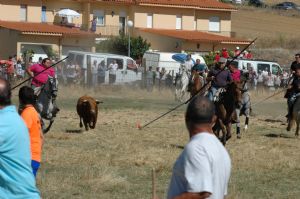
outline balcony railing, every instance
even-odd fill
[[[122,28],[118,26],[97,26],[96,31],[96,33],[100,33],[103,36],[117,36],[121,34],[127,33],[127,32],[126,28]]]

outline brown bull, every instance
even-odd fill
[[[82,128],[84,123],[84,125],[86,130],[89,130],[89,128],[94,129],[96,125],[98,112],[98,104],[103,102],[100,102],[89,96],[86,95],[79,98],[77,104],[77,112],[80,118],[80,128]],[[83,123],[82,125],[82,121],[83,119]]]

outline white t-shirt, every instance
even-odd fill
[[[114,64],[113,63],[109,65],[109,74],[116,75],[116,74],[118,68],[118,64],[116,64],[118,63]]]
[[[191,70],[194,65],[194,64],[193,60],[188,60],[190,61],[186,61],[184,64],[184,66],[188,71],[192,71]]]
[[[215,135],[207,133],[199,133],[191,138],[190,142],[186,146],[184,150],[175,163],[173,168],[173,172],[168,192],[167,199],[172,198],[186,192],[196,193],[207,192],[211,193],[210,199],[224,199],[224,196],[227,195],[227,188],[230,176],[231,166],[231,161],[228,152]]]
[[[93,74],[97,74],[98,72],[98,66],[93,64],[91,68],[92,75]]]

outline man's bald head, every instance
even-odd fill
[[[189,103],[186,113],[186,124],[188,125],[193,124],[191,125],[210,124],[213,122],[213,118],[215,114],[215,107],[213,103],[207,98],[205,97],[199,96],[195,98]]]
[[[10,85],[8,81],[0,77],[0,106],[7,106],[11,104],[11,90]]]

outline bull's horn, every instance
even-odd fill
[[[83,100],[84,103],[88,102],[88,100]]]

